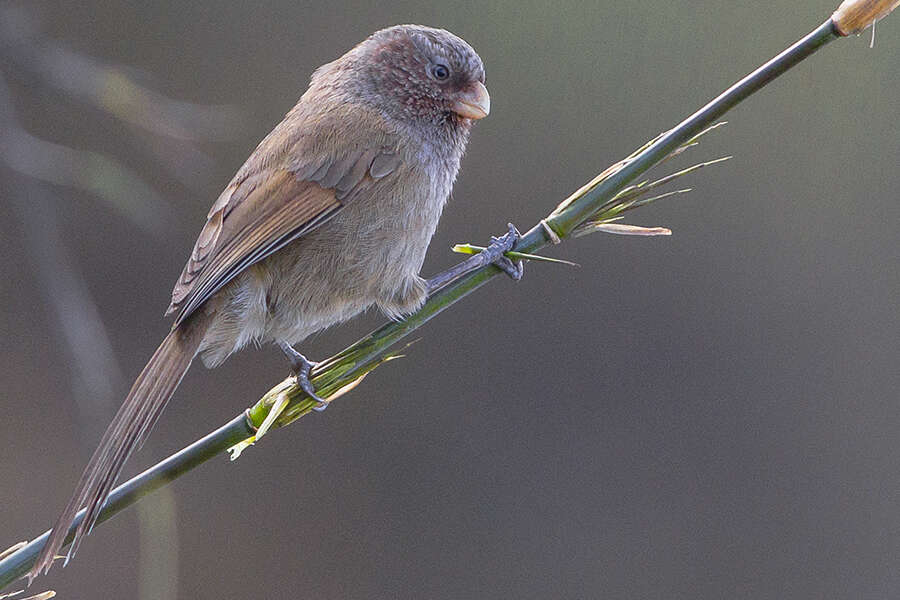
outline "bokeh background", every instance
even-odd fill
[[[900,594],[900,340],[898,246],[900,170],[900,17],[880,24],[874,50],[866,37],[834,43],[729,114],[729,124],[679,160],[677,167],[733,153],[735,159],[689,177],[694,192],[633,213],[628,222],[673,228],[669,238],[630,238],[598,234],[550,250],[583,266],[579,269],[533,264],[518,285],[500,278],[422,329],[406,358],[382,367],[328,410],[271,435],[236,461],[215,459],[96,530],[71,564],[36,583],[66,598],[882,598]],[[0,547],[39,534],[55,519],[108,420],[169,325],[160,315],[210,204],[253,148],[300,96],[311,72],[378,28],[405,21],[446,27],[468,40],[484,58],[494,111],[476,127],[455,192],[428,254],[426,274],[459,260],[447,250],[453,242],[482,242],[512,221],[526,229],[597,172],[669,126],[827,18],[837,1],[742,3],[705,0],[630,2],[287,2],[37,2],[0,3],[0,386],[4,413],[0,423]],[[288,373],[278,350],[265,348],[236,355],[221,369],[192,369],[147,445],[127,466],[130,476],[227,421]],[[310,357],[327,357],[383,322],[373,313],[302,344]]]

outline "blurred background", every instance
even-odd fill
[[[679,181],[695,191],[629,214],[628,223],[671,227],[671,238],[633,238],[596,234],[549,250],[582,268],[532,264],[518,285],[501,277],[421,330],[407,357],[384,366],[328,410],[265,438],[235,462],[217,458],[97,529],[67,569],[56,568],[31,589],[57,589],[60,598],[882,598],[900,594],[900,319],[898,315],[900,16],[880,24],[874,50],[865,36],[834,43],[727,115],[730,123],[661,171],[729,154],[736,158]],[[444,27],[469,40],[485,61],[493,111],[475,130],[458,182],[423,269],[429,275],[459,260],[448,248],[456,242],[481,243],[513,221],[526,230],[581,184],[694,109],[827,18],[838,1],[740,3],[705,0],[631,2],[389,2],[339,6],[333,2],[23,2],[0,2],[0,386],[5,415],[0,421],[0,547],[40,534],[54,521],[116,407],[169,326],[161,315],[210,204],[254,147],[304,91],[310,73],[377,29],[406,21]],[[147,467],[227,421],[288,374],[281,353],[271,347],[243,352],[213,372],[195,365],[126,476]],[[328,357],[384,321],[372,313],[308,341],[300,349],[312,358]]]

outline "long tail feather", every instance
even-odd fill
[[[90,533],[115,482],[131,452],[142,444],[188,369],[199,347],[208,326],[208,317],[199,311],[170,332],[161,344],[134,383],[124,402],[108,427],[83,473],[71,498],[55,524],[49,538],[28,575],[28,584],[40,574],[48,571],[64,543],[76,514],[82,506],[86,506],[86,515],[76,529],[66,562],[75,554],[83,536]]]

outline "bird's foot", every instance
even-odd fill
[[[522,277],[524,273],[524,264],[521,260],[515,262],[505,256],[504,253],[514,249],[522,235],[512,223],[509,223],[507,233],[499,237],[491,237],[491,242],[487,248],[479,254],[485,255],[485,261],[493,264],[501,269],[515,281],[519,281]]]
[[[308,360],[303,354],[296,350],[289,344],[285,342],[278,342],[279,347],[288,359],[292,367],[292,371],[296,378],[298,386],[319,404],[312,409],[319,412],[324,411],[327,407],[328,401],[319,397],[309,379],[309,375],[312,368],[319,364]]]
[[[499,237],[492,237],[491,242],[484,250],[447,270],[436,275],[427,281],[427,288],[430,293],[451,283],[468,273],[489,264],[493,264],[502,270],[514,280],[518,281],[522,278],[524,271],[524,265],[522,261],[514,261],[508,258],[503,254],[514,249],[521,236],[516,227],[510,223],[506,234]]]

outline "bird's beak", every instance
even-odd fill
[[[477,81],[465,91],[459,94],[452,105],[452,110],[457,114],[463,117],[475,120],[481,119],[487,116],[490,111],[490,97],[487,88],[480,82]]]

